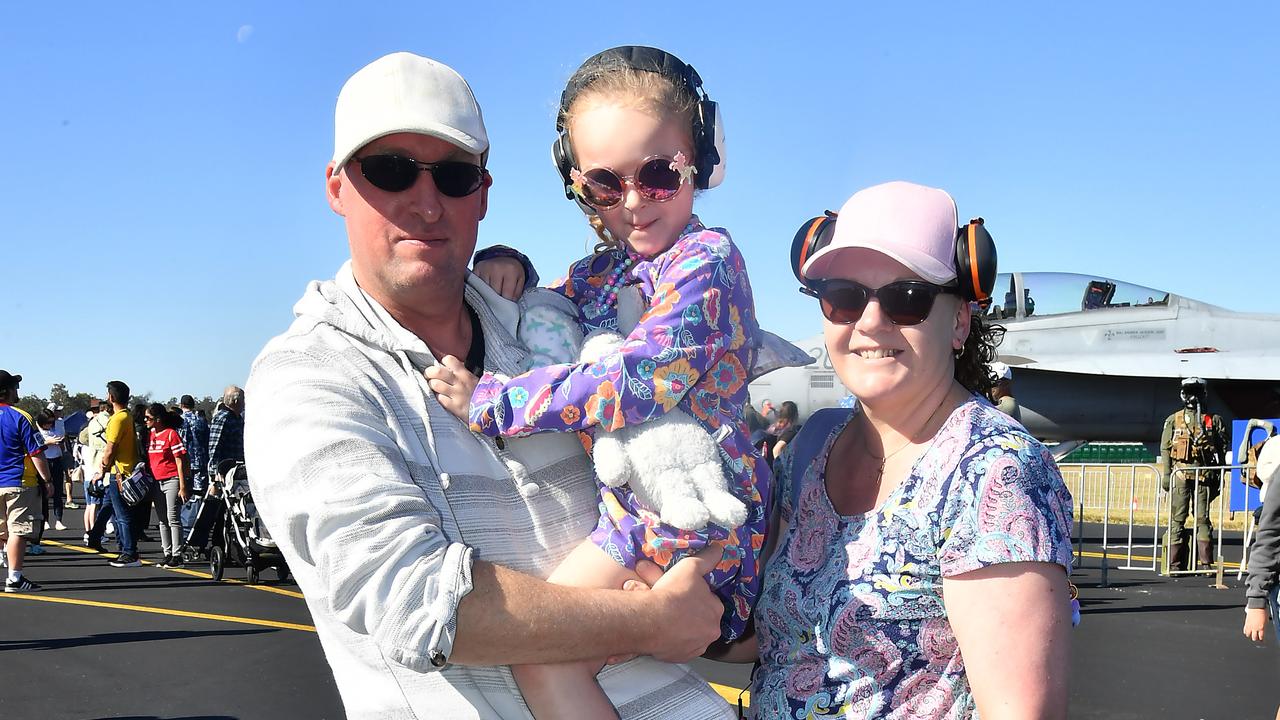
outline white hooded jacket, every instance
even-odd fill
[[[550,433],[496,442],[472,433],[436,402],[421,373],[434,360],[428,348],[357,286],[348,262],[332,281],[310,283],[294,310],[296,318],[287,332],[270,341],[255,361],[246,390],[245,460],[256,506],[303,592],[350,718],[530,718],[507,667],[468,667],[449,664],[459,600],[471,590],[471,563],[478,558],[543,578],[591,531],[597,520],[597,495],[590,464],[575,435]],[[643,658],[606,669],[599,679],[624,718],[732,718],[727,704],[687,668]],[[515,338],[520,309],[469,276],[464,298],[477,314],[484,332],[486,370],[512,375],[520,373],[529,353]],[[539,302],[577,313],[570,302],[548,291],[533,291]],[[533,483],[539,490],[523,495],[517,487]]]

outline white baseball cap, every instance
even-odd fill
[[[801,270],[805,278],[825,278],[836,253],[849,248],[867,248],[893,258],[927,281],[941,285],[950,283],[957,278],[955,251],[958,216],[954,200],[943,190],[901,181],[894,181],[870,187],[857,192],[840,209],[831,242],[808,260]]]
[[[378,138],[401,132],[418,133],[438,138],[480,157],[482,166],[487,159],[489,143],[480,108],[467,82],[452,68],[439,62],[407,52],[397,52],[382,57],[365,66],[347,80],[338,97],[335,114],[335,146],[333,160],[336,174],[358,150]]]
[[[997,361],[989,363],[989,368],[998,381],[1003,380],[1012,380],[1012,374],[1011,369],[1007,364]]]

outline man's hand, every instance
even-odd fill
[[[1247,608],[1245,621],[1243,629],[1243,634],[1251,640],[1255,642],[1260,642],[1264,640],[1266,623],[1269,621],[1268,609],[1264,608]]]
[[[723,557],[723,545],[715,544],[696,555],[682,560],[654,582],[651,590],[643,594],[657,604],[657,613],[650,625],[652,632],[650,647],[646,648],[648,654],[661,661],[679,663],[687,662],[701,655],[709,645],[720,637],[720,619],[724,610],[722,602],[710,589],[704,577],[715,569]]]
[[[514,301],[523,293],[526,278],[524,269],[519,260],[509,257],[497,257],[480,261],[474,265],[473,273],[505,298]]]
[[[444,408],[466,423],[468,421],[471,396],[478,382],[478,378],[468,370],[460,359],[448,354],[436,364],[425,369],[424,374],[432,391],[436,393],[437,399]]]

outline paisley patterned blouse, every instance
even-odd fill
[[[629,487],[609,488],[601,485],[601,520],[591,539],[622,565],[633,569],[637,559],[648,557],[664,569],[713,540],[725,540],[727,554],[710,579],[726,606],[721,628],[725,640],[740,636],[760,590],[759,554],[763,546],[771,484],[770,470],[751,445],[743,413],[747,397],[747,375],[754,362],[759,330],[744,260],[724,229],[706,229],[694,215],[674,245],[651,259],[635,255],[626,279],[638,285],[650,306],[618,352],[595,363],[547,365],[510,379],[486,373],[473,393],[470,412],[471,429],[486,435],[514,437],[545,431],[613,430],[651,420],[679,406],[714,436],[722,425],[730,431],[719,444],[732,491],[748,505],[748,518],[742,527],[729,529],[710,526],[701,531],[684,531],[661,524],[654,513],[639,505]],[[577,304],[584,331],[617,327],[616,308],[607,299],[607,276],[592,272],[590,256],[574,264],[566,277],[551,287]]]
[[[1071,499],[1052,457],[1040,443],[984,400],[975,397],[954,411],[905,481],[874,512],[844,517],[833,509],[825,487],[825,463],[843,424],[835,430],[809,468],[792,468],[790,447],[777,464],[781,514],[791,524],[767,566],[764,591],[756,611],[761,663],[752,691],[752,709],[757,718],[971,718],[977,715],[960,652],[949,623],[942,596],[942,579],[998,563],[1039,561],[1059,564],[1071,572]],[[798,496],[791,491],[791,482],[799,483]]]

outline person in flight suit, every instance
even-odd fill
[[[1209,517],[1209,507],[1220,491],[1220,471],[1196,471],[1192,468],[1223,465],[1228,441],[1226,427],[1220,415],[1204,413],[1203,406],[1207,388],[1204,379],[1193,377],[1182,380],[1181,391],[1183,406],[1165,420],[1162,434],[1160,463],[1161,481],[1164,490],[1170,492],[1171,512],[1171,526],[1165,537],[1166,571],[1186,569],[1188,557],[1188,537],[1184,526],[1192,506],[1193,488],[1197,546],[1197,567],[1206,570],[1213,562],[1212,527]]]

